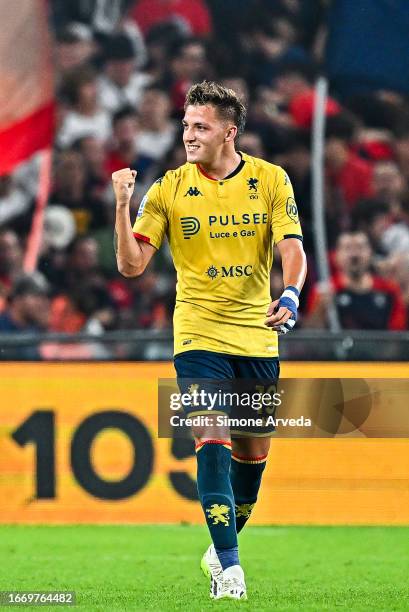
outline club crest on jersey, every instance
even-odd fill
[[[200,224],[199,220],[195,217],[184,217],[180,218],[183,235],[185,239],[190,239],[190,237],[198,233],[200,228]]]
[[[247,179],[247,183],[249,190],[249,198],[252,199],[258,199],[258,182],[259,182],[257,178],[252,177],[252,178]]]
[[[203,195],[200,191],[196,186],[194,187],[190,186],[186,193],[185,193],[184,197],[189,196],[201,196]]]
[[[299,219],[298,215],[298,211],[296,203],[293,197],[289,197],[287,200],[286,207],[286,212],[289,218],[296,223],[298,223]]]

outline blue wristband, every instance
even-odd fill
[[[298,289],[292,286],[288,286],[284,291],[279,300],[278,308],[283,307],[287,308],[291,311],[292,315],[291,319],[297,320],[297,312],[299,304],[299,293]]]

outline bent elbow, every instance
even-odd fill
[[[118,268],[119,271],[122,276],[126,278],[135,278],[143,274],[144,270],[144,268],[131,268],[133,269],[125,268]]]
[[[132,265],[123,263],[118,260],[118,270],[121,275],[126,278],[134,278],[142,275],[145,269],[145,265]]]

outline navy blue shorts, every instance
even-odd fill
[[[190,393],[193,389],[199,392],[203,389],[208,394],[212,394],[216,402],[217,392],[223,392],[223,401],[219,401],[212,408],[219,413],[227,414],[234,421],[234,425],[230,429],[232,434],[244,435],[265,436],[271,435],[275,428],[270,417],[274,419],[276,404],[268,398],[276,393],[280,369],[279,358],[273,358],[265,359],[231,355],[202,350],[193,350],[178,354],[174,359],[178,385],[181,393]],[[188,415],[199,414],[207,414],[208,404],[198,406],[197,403],[184,409]],[[224,396],[229,396],[232,401],[226,401]],[[256,419],[258,424],[253,424]],[[240,421],[239,426],[236,419]]]

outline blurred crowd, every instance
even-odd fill
[[[32,166],[19,168],[13,175],[0,177],[0,331],[101,332],[122,329],[170,330],[175,296],[175,273],[166,244],[157,254],[143,277],[124,279],[117,272],[112,240],[115,210],[110,173],[125,166],[138,171],[132,214],[134,218],[145,191],[156,178],[186,162],[180,133],[184,96],[192,83],[206,79],[217,80],[237,91],[249,106],[247,127],[238,144],[239,149],[285,167],[292,181],[304,231],[310,271],[301,304],[300,327],[326,328],[328,305],[334,308],[342,328],[408,330],[409,296],[409,103],[407,94],[382,87],[350,87],[345,79],[331,88],[326,107],[325,173],[325,208],[331,280],[328,284],[318,283],[311,202],[311,135],[315,79],[326,66],[326,47],[331,36],[327,2],[316,0],[68,0],[52,0],[50,17],[55,59],[57,103],[55,144],[53,154],[52,186],[46,212],[44,237],[36,274],[23,276],[23,259],[32,220],[35,197]],[[271,274],[272,296],[277,297],[283,288],[278,253]]]

